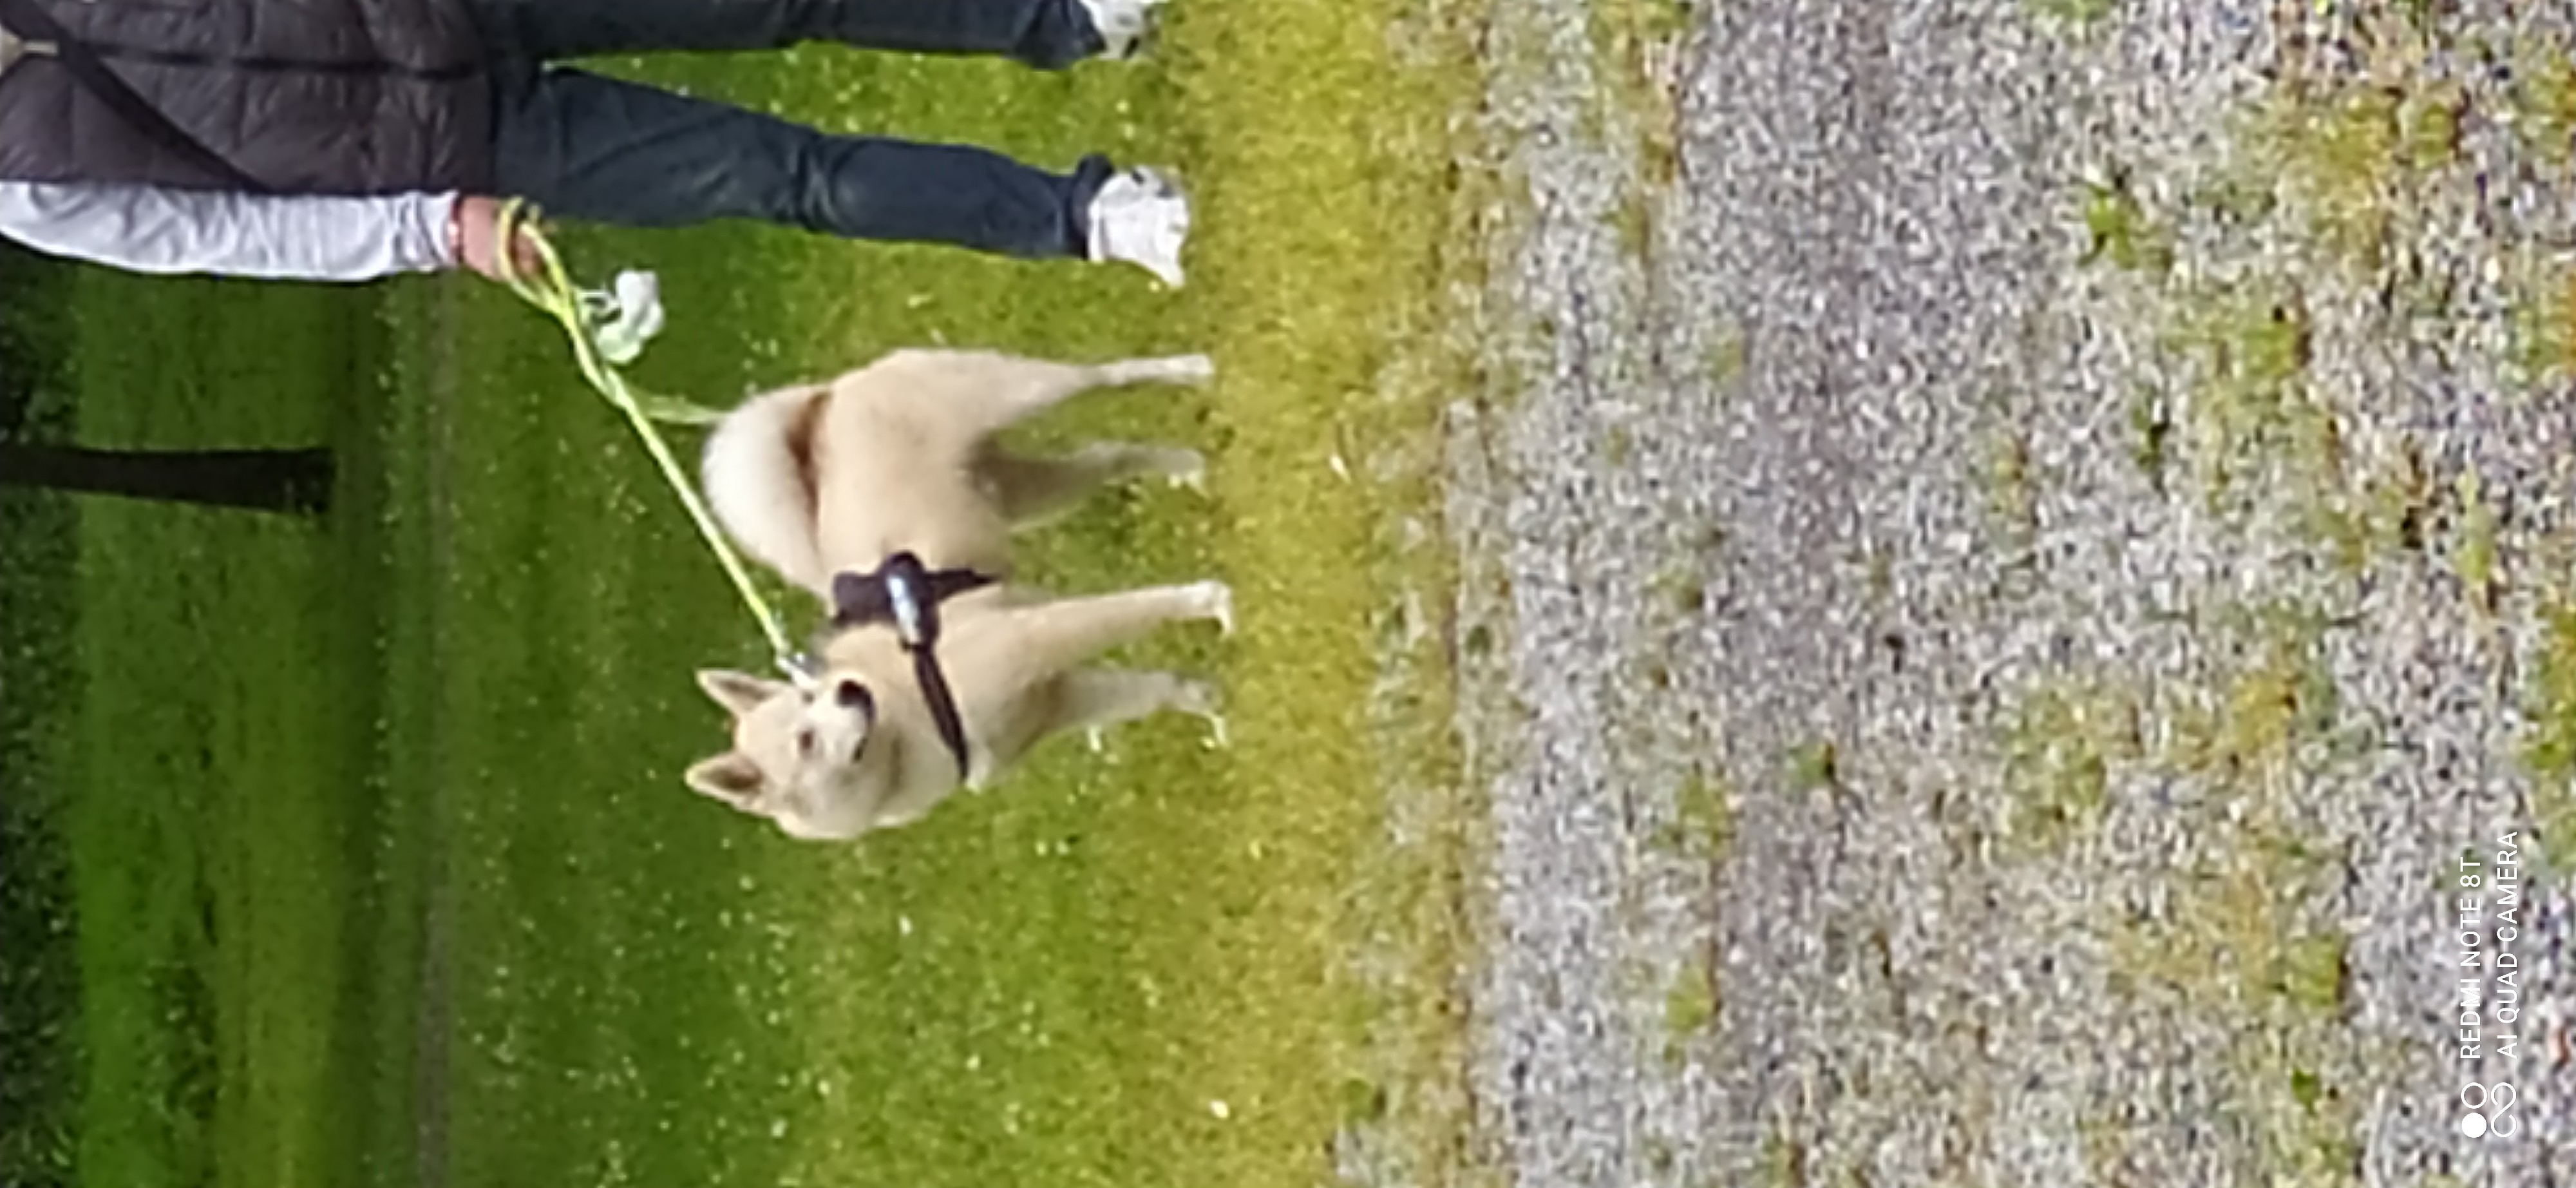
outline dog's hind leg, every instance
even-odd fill
[[[989,450],[977,463],[984,479],[998,498],[1005,519],[1016,527],[1032,526],[1065,514],[1100,486],[1140,476],[1160,476],[1179,484],[1196,485],[1205,465],[1204,457],[1190,449],[1123,443],[1096,443],[1065,456],[1054,458],[1026,458]]]
[[[922,399],[939,401],[948,415],[960,416],[987,432],[997,431],[1092,389],[1143,383],[1190,385],[1204,383],[1214,375],[1213,363],[1203,355],[1124,360],[1098,364],[1073,364],[982,352],[948,358],[971,369],[960,372],[935,395],[924,391]]]

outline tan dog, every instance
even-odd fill
[[[1208,618],[1230,628],[1231,596],[1222,584],[1206,582],[1088,598],[1017,603],[1009,590],[989,587],[949,601],[938,654],[965,730],[970,764],[964,774],[939,736],[909,660],[890,628],[873,627],[844,632],[825,645],[822,687],[808,694],[788,684],[726,670],[700,673],[702,687],[735,717],[733,750],[692,766],[687,778],[693,788],[773,821],[791,837],[842,840],[917,820],[960,786],[986,787],[1044,738],[1071,730],[1095,731],[1171,708],[1219,721],[1209,687],[1165,673],[1076,667],[1100,652],[1140,638],[1178,618]]]
[[[1208,688],[1172,675],[1076,667],[1175,619],[1209,618],[1231,629],[1231,595],[1222,584],[1207,582],[1056,601],[998,583],[966,591],[938,606],[943,628],[934,651],[966,744],[962,763],[943,737],[911,658],[891,625],[840,629],[822,648],[822,676],[810,690],[733,671],[701,672],[700,686],[734,717],[734,749],[691,767],[688,785],[805,839],[843,839],[916,820],[960,786],[986,787],[1047,736],[1076,728],[1093,731],[1170,708],[1217,720]],[[746,550],[828,600],[835,574],[875,571],[897,553],[912,553],[930,569],[1006,577],[1011,530],[1062,513],[1104,482],[1145,473],[1194,480],[1202,463],[1192,450],[1121,444],[1098,444],[1061,459],[1009,456],[991,438],[1004,428],[1089,388],[1142,381],[1201,382],[1212,370],[1200,356],[1077,366],[979,352],[903,351],[830,384],[758,396],[721,421],[705,449],[704,479],[713,511]]]
[[[933,569],[965,569],[1007,577],[1009,531],[1059,515],[1104,483],[1147,474],[1194,483],[1204,466],[1195,450],[1102,442],[1060,459],[1007,455],[991,439],[1003,429],[1090,389],[1138,383],[1198,384],[1213,376],[1205,356],[1122,361],[1093,367],[1033,360],[986,352],[904,349],[825,385],[796,387],[755,397],[723,418],[706,443],[701,476],[711,510],[747,552],[826,600],[836,571],[873,569],[895,553],[910,550]]]

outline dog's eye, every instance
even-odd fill
[[[800,754],[810,756],[815,749],[817,741],[816,734],[812,728],[808,727],[799,731],[796,740],[796,745]]]

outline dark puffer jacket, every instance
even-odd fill
[[[483,42],[461,0],[36,0],[73,39],[88,45],[135,92],[236,167],[283,193],[345,195],[490,188],[493,90]],[[84,89],[60,62],[31,52],[0,74],[0,179],[31,182],[129,183],[200,189],[238,188],[163,147]]]

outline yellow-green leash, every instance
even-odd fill
[[[762,597],[695,488],[653,425],[655,421],[701,425],[712,424],[723,415],[693,402],[636,391],[613,365],[602,357],[575,290],[553,245],[538,230],[528,204],[514,198],[503,205],[498,220],[499,263],[503,278],[513,292],[562,324],[571,342],[575,360],[591,385],[626,417],[770,642],[780,668],[800,680],[806,675],[797,650],[791,646],[780,617]],[[515,243],[529,244],[542,262],[542,277],[520,277]]]

